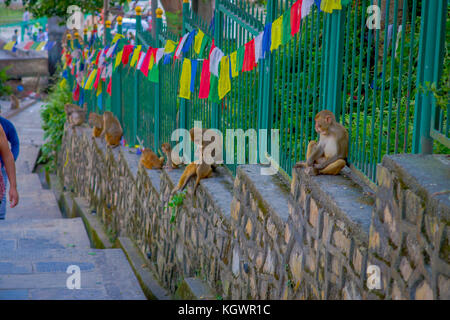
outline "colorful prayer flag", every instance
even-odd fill
[[[283,15],[282,32],[282,44],[284,45],[290,40],[291,36],[291,31],[290,16],[291,15],[286,13],[286,14]]]
[[[171,40],[167,40],[167,41],[164,48],[164,52],[167,53],[172,53],[176,48],[176,44],[175,42]]]
[[[205,59],[202,65],[202,69],[200,81],[199,98],[202,99],[208,98],[210,89],[210,71],[209,64],[210,60],[209,59]]]
[[[229,57],[225,56],[221,59],[220,64],[220,70],[218,84],[218,96],[220,100],[231,90],[231,84],[229,70],[230,70],[229,61]]]
[[[180,80],[180,84],[179,95],[180,98],[189,99],[191,94],[190,88],[191,74],[191,62],[188,58],[184,58],[182,68]]]
[[[283,15],[280,16],[280,17],[275,20],[272,24],[271,37],[271,45],[270,50],[272,51],[276,49],[281,45],[282,41],[282,35],[283,19]]]
[[[197,71],[198,61],[199,60],[193,59],[191,61],[191,73],[190,90],[192,92],[194,92],[195,88],[195,80]]]
[[[332,13],[333,10],[342,10],[341,0],[322,0],[321,5],[320,7],[322,11],[329,13]]]
[[[197,55],[200,55],[200,50],[202,46],[202,43],[204,39],[205,34],[199,28],[198,32],[195,37],[194,46],[194,50]]]
[[[120,63],[122,59],[123,50],[121,50],[117,55],[116,57],[114,69],[117,68]]]
[[[252,40],[245,44],[245,49],[243,65],[242,70],[244,72],[254,70],[252,69],[256,66],[255,57],[255,39],[252,39]]]
[[[210,56],[210,72],[216,76],[217,77],[218,77],[219,69],[219,64],[224,54],[218,47],[215,47],[211,53]]]
[[[237,51],[235,51],[230,54],[230,55],[231,75],[233,79],[234,78],[238,75],[237,62]]]
[[[297,33],[299,32],[301,19],[301,14],[302,0],[298,0],[292,5],[290,13],[291,32],[291,36],[293,36]]]
[[[132,66],[133,68],[136,63],[138,59],[142,46],[143,45],[138,45],[134,50],[130,64],[131,68]]]

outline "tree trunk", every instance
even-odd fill
[[[60,60],[61,56],[62,44],[62,40],[64,33],[66,30],[66,24],[59,25],[59,23],[63,21],[60,17],[50,17],[48,20],[48,33],[49,41],[54,41],[55,43],[51,50],[48,51],[48,66],[50,75],[53,75],[55,73],[57,64]]]
[[[192,8],[195,13],[204,21],[209,25],[213,15],[213,11],[214,1],[212,0],[193,0],[192,3]]]

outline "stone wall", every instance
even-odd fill
[[[108,149],[100,139],[93,139],[89,128],[79,128],[73,131],[66,130],[58,161],[59,175],[67,189],[87,199],[95,215],[100,219],[111,237],[129,236],[148,259],[150,268],[164,286],[174,293],[186,277],[200,279],[215,292],[217,298],[232,299],[332,299],[439,298],[448,297],[449,258],[448,245],[448,199],[443,196],[433,196],[412,185],[406,174],[393,165],[396,161],[396,157],[386,158],[379,170],[380,188],[374,197],[365,194],[361,187],[344,175],[333,177],[309,177],[300,170],[294,171],[291,186],[280,176],[260,176],[260,165],[245,165],[239,167],[234,179],[225,168],[219,168],[214,177],[202,180],[195,196],[193,194],[193,181],[188,184],[186,197],[180,207],[174,209],[175,218],[171,220],[173,213],[168,204],[170,192],[182,174],[182,170],[147,170],[139,165],[139,158],[134,151],[124,147]],[[370,263],[381,268],[382,288],[378,290],[369,290],[366,285],[367,278],[366,269]],[[398,235],[405,241],[406,250],[399,243]],[[406,271],[407,279],[401,278]]]

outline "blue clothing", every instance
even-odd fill
[[[13,155],[15,162],[17,158],[18,157],[20,148],[19,145],[19,139],[16,130],[14,126],[10,121],[5,118],[0,116],[0,125],[2,126],[8,140],[11,146],[11,151]],[[0,161],[3,168],[4,164],[3,159],[0,158]]]
[[[15,161],[19,154],[19,139],[16,130],[14,126],[10,121],[5,118],[0,116],[0,123],[11,146],[11,151]],[[6,213],[6,198],[8,179],[4,165],[3,161],[0,157],[1,167],[1,171],[3,178],[5,187],[5,191],[1,200],[0,207],[0,220],[5,219]]]
[[[3,198],[1,199],[0,208],[0,220],[4,220],[6,215],[6,205],[7,201],[6,197],[7,191],[6,193],[8,182],[8,180],[5,168],[3,167],[2,166],[1,170],[4,182],[5,187],[5,191],[3,195]]]

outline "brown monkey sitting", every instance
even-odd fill
[[[161,169],[164,162],[164,157],[157,158],[159,157],[150,149],[145,148],[142,152],[141,159],[140,157],[140,162],[145,168],[150,169]]]
[[[123,131],[119,121],[114,115],[111,111],[105,111],[103,114],[103,129],[102,136],[105,136],[106,145],[111,147],[115,147],[119,146],[123,133]]]
[[[320,135],[318,144],[316,141],[310,141],[307,149],[306,162],[299,162],[293,167],[306,167],[305,172],[312,175],[322,174],[327,175],[337,175],[345,166],[348,153],[348,133],[345,127],[336,121],[334,114],[330,111],[325,110],[318,112],[315,118],[315,130]]]
[[[11,106],[10,109],[12,110],[19,109],[20,107],[20,102],[18,98],[14,95],[11,95],[10,98],[11,102]]]
[[[196,181],[194,187],[194,195],[199,184],[201,179],[208,178],[212,176],[213,169],[213,165],[210,165],[204,162],[199,164],[192,161],[185,169],[179,181],[177,186],[172,190],[172,194],[176,192],[184,189],[190,178],[196,175]],[[202,153],[204,148],[213,141],[208,141],[202,140],[202,144],[200,145],[198,140],[195,140],[196,136],[194,136],[194,127],[190,131],[190,135],[191,139],[198,147],[197,151]],[[202,137],[204,132],[208,129],[202,129]]]
[[[166,164],[164,167],[165,169],[172,170],[178,168],[182,163],[181,159],[178,158],[180,157],[173,157],[172,154],[172,148],[170,144],[168,143],[163,143],[161,146],[161,148],[164,154],[166,154],[167,160]]]
[[[78,106],[74,104],[67,103],[64,107],[66,113],[66,117],[68,122],[71,127],[79,126],[83,124],[85,120],[86,116],[87,108],[87,106],[85,102],[83,109]]]
[[[103,117],[100,115],[96,113],[92,112],[90,112],[88,121],[90,126],[93,128],[92,132],[92,136],[95,137],[100,137],[101,133],[102,135],[103,127]]]

